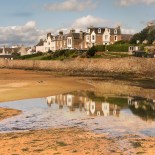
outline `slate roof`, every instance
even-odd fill
[[[35,46],[43,46],[44,45],[44,41],[42,40],[40,40],[38,44]]]
[[[90,29],[90,33],[94,32],[93,31],[97,34],[103,34],[105,31],[106,27],[90,27],[87,29]],[[110,35],[115,35],[114,31],[117,30],[117,35],[121,35],[121,30],[118,28],[108,28],[106,29],[110,29]],[[101,33],[99,33],[99,31],[97,30],[101,29]]]
[[[20,48],[21,47],[16,47],[18,48],[5,48],[5,53],[10,54],[14,52],[18,52]],[[0,48],[0,53],[3,53],[3,48]]]

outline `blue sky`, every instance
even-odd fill
[[[140,30],[145,27],[148,21],[154,20],[155,16],[155,0],[6,0],[1,2],[0,9],[0,44],[19,44],[32,44],[36,42],[45,34],[50,31],[53,33],[60,29],[69,30],[67,29],[73,28],[84,29],[88,26],[106,26],[113,27],[117,25],[121,25],[123,33],[134,33]],[[27,40],[28,36],[30,38],[28,42]]]

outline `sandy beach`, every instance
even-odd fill
[[[46,72],[30,71],[20,70],[16,70],[0,69],[0,92],[4,94],[0,96],[0,102],[10,101],[31,98],[44,97],[52,95],[56,95],[62,93],[63,93],[80,90],[85,90],[90,89],[90,85],[84,82],[82,76],[81,78],[75,77],[68,77],[60,75],[55,74],[57,73]]]
[[[111,138],[105,134],[96,134],[91,131],[87,131],[81,128],[74,128],[70,128],[52,129],[31,131],[12,133],[0,133],[0,142],[1,146],[0,150],[1,154],[6,155],[15,154],[21,155],[32,154],[36,155],[55,154],[69,155],[72,154],[83,155],[87,154],[94,155],[107,155],[144,154],[151,155],[155,154],[155,138],[151,137],[138,137],[135,135],[129,135],[122,137],[118,138]],[[55,73],[47,72],[27,71],[23,70],[16,70],[0,69],[0,93],[4,95],[0,95],[0,102],[10,101],[31,98],[45,97],[50,95],[54,95],[67,92],[81,90],[92,90],[96,89],[94,85],[103,86],[96,82],[90,82],[87,78],[81,77],[70,77],[59,75]],[[12,109],[8,109],[0,108],[0,120],[4,120],[6,118],[17,115],[21,113],[21,111]],[[113,90],[108,90],[108,85],[113,85],[113,88],[117,87],[116,91],[121,94],[125,90],[123,89],[132,91],[131,87],[128,86],[124,87],[118,87],[118,83],[116,84],[107,84],[106,92],[105,89],[98,87],[99,91],[104,93],[108,93],[112,91],[113,94],[114,88]],[[134,90],[139,94],[141,90],[140,88],[134,87]],[[155,90],[150,90],[144,94],[150,93],[153,94]],[[124,144],[122,147],[122,142]]]

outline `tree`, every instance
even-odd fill
[[[147,37],[148,43],[149,44],[153,44],[153,43],[155,39],[155,29],[154,29],[151,31],[150,32]]]
[[[139,40],[141,43],[141,34],[139,33],[137,33],[131,38],[130,43],[131,44],[137,44],[137,40]]]
[[[96,54],[97,50],[94,45],[93,47],[92,47],[87,51],[87,55],[88,57],[92,57]]]

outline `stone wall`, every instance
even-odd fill
[[[126,58],[106,59],[82,59],[78,58],[80,59],[75,59],[60,61],[50,61],[30,60],[0,60],[0,68],[4,68],[23,69],[27,69],[46,70],[53,71],[68,72],[85,73],[85,74],[89,73],[93,73],[93,74],[109,72],[112,73],[133,73],[147,75],[155,77],[155,59],[137,58]]]

